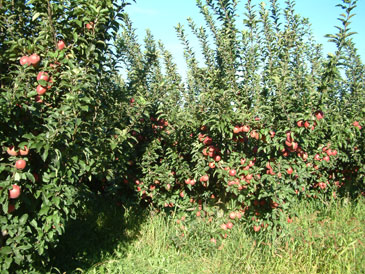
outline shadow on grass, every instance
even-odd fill
[[[115,249],[121,246],[125,246],[129,243],[135,240],[138,235],[140,226],[144,221],[148,211],[138,206],[130,206],[126,207],[118,206],[110,198],[103,196],[91,195],[85,202],[84,209],[80,215],[76,220],[70,220],[66,227],[65,234],[61,236],[58,246],[50,251],[50,256],[51,260],[49,266],[52,273],[80,273],[76,270],[86,270],[90,268],[101,261],[107,256],[113,253]]]

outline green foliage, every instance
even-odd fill
[[[206,22],[206,27],[198,27],[192,19],[188,19],[189,27],[200,43],[204,62],[201,66],[190,44],[184,27],[180,24],[175,28],[184,48],[184,53],[188,69],[186,83],[176,76],[175,67],[163,48],[158,49],[152,36],[148,33],[145,40],[145,52],[137,42],[131,23],[127,19],[125,32],[117,44],[126,52],[134,53],[124,59],[130,71],[126,83],[149,100],[150,125],[140,134],[147,137],[150,141],[137,146],[141,148],[138,158],[140,174],[135,175],[135,188],[142,198],[160,209],[189,211],[195,214],[216,216],[220,211],[239,211],[245,216],[239,221],[249,223],[259,231],[279,227],[296,215],[291,206],[301,199],[319,199],[323,201],[348,193],[354,196],[359,195],[364,189],[363,151],[364,147],[363,129],[364,121],[364,69],[351,38],[348,25],[357,1],[345,2],[339,6],[346,10],[346,15],[341,15],[339,33],[329,37],[337,44],[338,50],[335,55],[323,57],[321,46],[314,41],[308,20],[296,14],[294,1],[286,1],[286,7],[280,9],[276,1],[270,1],[269,9],[263,4],[255,8],[248,0],[242,27],[236,21],[239,4],[235,1],[196,1]],[[137,74],[140,80],[136,83]]]
[[[56,245],[70,218],[75,218],[87,188],[119,205],[131,203],[135,197],[159,210],[190,214],[187,218],[206,217],[212,221],[233,213],[232,224],[243,223],[256,233],[273,230],[278,232],[297,215],[293,207],[299,200],[305,201],[316,199],[324,203],[339,195],[364,196],[364,136],[362,128],[365,124],[364,67],[356,50],[349,27],[356,1],[344,1],[338,6],[346,12],[340,15],[341,26],[337,34],[328,36],[337,46],[337,51],[324,58],[320,45],[314,41],[308,20],[295,13],[295,1],[287,0],[284,8],[280,8],[276,0],[271,0],[268,8],[264,3],[255,8],[250,1],[246,2],[243,24],[239,24],[240,2],[233,0],[198,0],[197,5],[207,24],[199,28],[192,19],[188,19],[188,26],[201,44],[202,65],[191,46],[185,27],[180,24],[175,28],[183,46],[188,69],[186,82],[178,73],[171,54],[147,31],[143,46],[139,44],[132,23],[123,9],[129,3],[109,0],[47,1],[5,1],[0,2],[0,78],[0,221],[2,233],[0,252],[1,272],[8,272],[39,269],[48,261],[47,249]],[[227,229],[215,223],[216,231]],[[126,69],[126,80],[119,74]]]
[[[128,97],[119,80],[112,44],[115,35],[119,28],[118,22],[127,3],[123,1],[44,1],[33,0],[29,1],[0,1],[0,65],[1,69],[0,84],[0,195],[1,209],[0,222],[2,235],[0,245],[0,268],[2,273],[32,269],[42,266],[47,260],[47,250],[58,243],[59,235],[64,233],[67,220],[71,217],[75,217],[82,190],[89,185],[93,189],[104,189],[103,180],[114,181],[126,168],[126,159],[121,157],[120,161],[115,161],[129,135],[127,124]],[[19,64],[20,57],[37,54],[41,60],[32,64]],[[14,184],[20,186],[21,192],[18,198],[9,199],[9,191]],[[22,169],[14,168],[17,159],[26,160],[26,167]],[[37,76],[43,70],[49,77],[37,80]],[[30,151],[24,155],[18,150],[26,146]],[[9,147],[14,147],[15,151],[12,156],[7,153]],[[59,41],[64,41],[64,47],[58,45]]]

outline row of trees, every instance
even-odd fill
[[[97,0],[85,1],[48,0],[12,1],[0,1],[0,67],[0,146],[0,177],[1,223],[0,260],[2,273],[42,268],[47,262],[47,250],[57,244],[59,236],[64,233],[69,217],[77,218],[78,207],[87,196],[88,190],[105,195],[118,204],[142,200],[162,210],[176,209],[179,213],[215,221],[218,234],[233,227],[236,222],[247,222],[255,233],[267,229],[280,229],[295,217],[290,205],[300,199],[329,199],[343,194],[359,195],[364,189],[364,140],[362,127],[365,123],[364,67],[352,41],[349,24],[356,1],[344,1],[340,6],[344,12],[340,17],[342,23],[338,33],[329,37],[337,46],[336,54],[323,57],[321,46],[314,41],[308,21],[295,13],[294,1],[288,0],[284,9],[279,8],[276,0],[271,0],[269,9],[262,5],[255,9],[248,0],[246,4],[244,26],[240,26],[236,21],[238,2],[233,0],[196,2],[207,25],[199,27],[190,19],[189,27],[200,43],[205,64],[199,63],[182,24],[176,27],[177,34],[184,46],[188,69],[186,82],[178,73],[171,54],[148,31],[143,46],[138,41],[132,23],[122,10],[129,4],[125,1]],[[119,75],[121,68],[127,72],[125,80]]]

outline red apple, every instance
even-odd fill
[[[20,155],[24,156],[28,155],[29,151],[29,148],[26,146],[24,146],[22,150],[21,148],[19,151]]]
[[[40,57],[39,55],[34,53],[34,55],[33,53],[30,57],[29,55],[29,59],[30,65],[31,63],[34,67],[38,65],[40,61]]]
[[[38,85],[36,89],[38,95],[42,95],[46,93],[47,90],[48,89],[40,85]]]
[[[92,28],[93,30],[94,24],[93,22],[90,22],[85,25],[87,29],[91,30]]]
[[[19,61],[22,66],[26,65],[26,64],[28,65],[32,64],[31,63],[28,56],[22,56]]]
[[[218,162],[221,160],[221,156],[217,155],[216,157],[215,155],[215,161]]]
[[[255,232],[256,232],[260,231],[261,227],[262,226],[255,226],[254,224],[253,228]]]
[[[308,128],[310,125],[308,121],[305,121],[304,126],[306,128]]]
[[[65,47],[65,42],[62,40],[60,40],[57,44],[57,46],[59,50],[63,50]]]
[[[221,226],[221,229],[226,230],[227,230],[227,225],[225,224],[221,224],[220,228]]]
[[[303,120],[301,120],[297,122],[297,126],[299,127],[303,127],[304,125],[304,124]]]
[[[12,187],[13,188],[9,190],[9,195],[10,199],[15,199],[19,197],[20,196],[21,188],[17,185],[13,184]]]
[[[245,125],[241,128],[242,133],[243,132],[247,132],[245,133],[249,132],[250,128],[249,126]]]
[[[320,111],[316,111],[315,114],[317,120],[323,119],[324,117],[324,116],[323,112],[319,110]]]
[[[209,180],[209,176],[207,175],[203,175],[202,177],[201,175],[200,182],[207,182]]]
[[[47,82],[49,80],[49,76],[47,72],[41,71],[40,71],[37,76],[37,81],[43,80]]]
[[[235,126],[233,130],[234,133],[237,134],[241,132],[241,128],[239,126]]]
[[[17,169],[23,170],[26,166],[26,161],[22,159],[20,159],[16,161],[15,166]]]
[[[11,156],[16,156],[19,154],[17,153],[19,152],[15,151],[15,147],[13,146],[9,147],[8,146],[7,153]]]
[[[14,210],[15,212],[15,205],[11,204],[8,204],[8,212],[9,214],[13,212]]]
[[[236,213],[235,212],[231,212],[229,215],[229,218],[233,220],[236,218]]]
[[[210,168],[214,169],[216,167],[214,162],[210,162],[209,165]]]
[[[233,223],[232,222],[228,222],[226,225],[226,226],[228,229],[232,229],[233,227]]]
[[[230,177],[231,176],[235,176],[236,174],[236,170],[235,169],[231,169],[229,172]]]
[[[293,172],[293,170],[290,166],[287,170],[287,172],[290,176]]]
[[[43,101],[43,100],[38,94],[35,98],[35,101],[38,103],[42,103]]]

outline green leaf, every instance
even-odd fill
[[[37,12],[33,15],[32,20],[33,21],[34,21],[42,14],[38,12]]]
[[[1,247],[0,250],[0,254],[4,255],[8,255],[12,253],[12,251],[11,247],[7,246],[3,246],[5,247]]]

